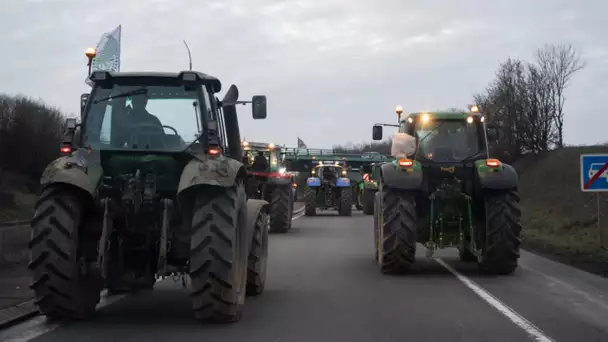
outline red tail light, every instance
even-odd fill
[[[211,155],[219,155],[221,152],[222,151],[218,148],[209,148],[208,152],[210,156]]]
[[[486,166],[490,167],[491,168],[496,168],[500,166],[501,164],[501,162],[497,159],[487,159],[485,162]]]
[[[405,158],[401,158],[403,159],[399,159],[398,164],[403,167],[409,167],[413,165],[413,161],[409,159]]]
[[[60,152],[62,153],[66,153],[66,154],[71,152],[71,147],[67,146],[64,146],[60,148]]]

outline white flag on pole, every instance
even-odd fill
[[[91,69],[92,72],[101,70],[119,72],[120,68],[121,33],[121,24],[111,31],[103,33],[96,47],[96,57],[93,59]],[[87,75],[86,83],[92,86],[92,84]]]

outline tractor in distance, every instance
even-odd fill
[[[457,247],[462,261],[477,263],[482,271],[494,274],[510,274],[517,268],[519,255],[521,226],[518,187],[518,175],[513,167],[490,157],[488,150],[488,139],[497,140],[501,131],[499,126],[487,125],[477,106],[470,106],[469,111],[455,112],[413,113],[402,116],[403,110],[397,106],[398,130],[392,137],[392,154],[397,160],[380,165],[378,177],[379,189],[376,195],[374,215],[375,259],[383,273],[400,273],[408,271],[414,261],[417,241],[425,246],[428,258],[439,248]],[[382,140],[382,123],[373,126],[373,140]]]
[[[379,163],[370,163],[372,164],[363,165],[361,169],[362,177],[362,181],[358,185],[358,191],[361,204],[361,209],[364,214],[368,215],[372,215],[374,212],[374,202],[375,194],[378,189],[378,183],[375,181]]]
[[[60,149],[68,153],[49,163],[41,177],[41,191],[31,223],[30,260],[29,267],[33,280],[31,284],[40,312],[52,318],[85,319],[94,313],[104,286],[111,293],[152,289],[157,279],[168,276],[181,280],[184,287],[189,287],[194,317],[203,321],[234,322],[240,319],[246,295],[259,295],[264,291],[268,242],[268,202],[246,198],[245,187],[247,174],[242,158],[238,117],[235,106],[239,90],[232,84],[221,102],[214,95],[223,88],[219,79],[197,71],[184,71],[177,73],[96,71],[88,76],[93,84],[90,96],[83,104],[81,124],[68,118],[66,136]],[[253,96],[253,119],[266,119],[266,96]]]
[[[351,183],[348,177],[348,172],[343,162],[325,161],[320,161],[315,165],[311,171],[311,177],[307,178],[305,188],[305,216],[315,216],[317,208],[325,210],[328,209],[337,209],[339,216],[351,216],[352,212],[352,192]]]
[[[295,179],[294,175],[286,171],[280,149],[271,143],[263,143],[247,141],[243,141],[242,144],[244,152],[243,162],[247,167],[247,194],[249,198],[261,199],[265,200],[269,203],[270,227],[270,233],[286,233],[291,227],[294,204],[295,184]]]

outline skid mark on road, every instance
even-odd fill
[[[435,259],[438,263],[452,273],[455,277],[487,303],[494,308],[527,333],[534,341],[543,342],[555,342],[552,338],[548,336],[532,323],[495,297],[487,291],[470,279],[457,271],[440,259]]]

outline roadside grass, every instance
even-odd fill
[[[600,233],[597,223],[597,195],[593,193],[585,193],[581,191],[579,166],[581,153],[608,153],[608,146],[578,146],[565,148],[540,155],[527,156],[513,164],[520,176],[520,193],[522,209],[522,219],[524,246],[531,250],[545,254],[551,254],[564,262],[587,269],[592,272],[608,276],[608,250],[600,246]],[[608,194],[601,195],[600,211],[608,209]],[[601,216],[603,229],[608,229],[608,215]]]

